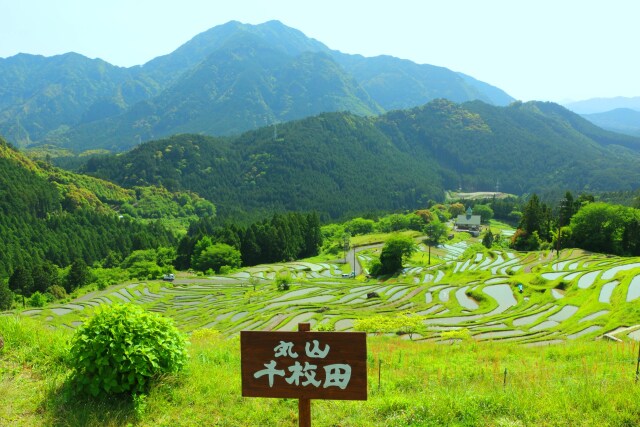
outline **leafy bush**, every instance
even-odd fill
[[[136,394],[144,391],[152,378],[163,373],[178,372],[186,362],[187,356],[185,339],[170,320],[134,305],[114,305],[102,309],[75,332],[71,344],[70,357],[74,372],[74,382],[79,393],[88,393],[94,396],[102,394],[132,393]]]
[[[375,258],[370,261],[368,266],[369,274],[372,276],[376,277],[382,274],[382,265],[379,259]]]
[[[48,288],[47,291],[55,300],[60,300],[65,298],[68,296],[66,291],[62,286],[58,285],[53,285]]]
[[[288,274],[284,273],[278,275],[275,281],[277,286],[278,291],[286,291],[290,289],[290,285],[292,281],[291,276]]]
[[[485,295],[482,291],[478,290],[469,290],[464,293],[468,296],[476,301],[476,302],[481,303],[487,300],[486,296]]]
[[[458,330],[443,331],[440,333],[442,340],[447,340],[447,339],[452,341],[457,340],[467,341],[471,340],[472,336],[471,332],[466,328]]]
[[[318,324],[313,328],[317,331],[322,332],[331,332],[335,331],[335,324],[333,323],[325,323],[323,324]]]
[[[42,294],[38,291],[37,291],[32,294],[28,301],[28,305],[32,307],[38,307],[36,308],[42,307],[48,302],[46,296]]]
[[[223,275],[227,275],[231,273],[233,269],[232,268],[232,267],[227,265],[223,265],[220,269],[219,274]]]

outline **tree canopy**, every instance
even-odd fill
[[[403,263],[405,261],[415,252],[416,248],[415,242],[409,237],[401,235],[397,235],[388,239],[381,251],[380,260],[381,268],[378,274],[393,274],[402,269]]]

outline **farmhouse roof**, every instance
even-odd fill
[[[481,222],[481,216],[479,215],[473,215],[466,214],[462,215],[458,215],[456,221],[456,225],[476,226],[480,226]]]

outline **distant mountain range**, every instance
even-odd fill
[[[614,97],[612,98],[596,98],[574,102],[564,104],[565,107],[574,112],[580,114],[591,114],[602,113],[617,109],[630,109],[640,111],[640,97]]]
[[[640,97],[615,97],[613,98],[597,98],[565,104],[567,108],[581,115],[585,118],[598,126],[611,131],[634,136],[640,136]]]
[[[498,182],[502,191],[518,194],[541,192],[632,190],[640,184],[640,139],[605,131],[557,104],[536,102],[515,102],[506,107],[499,107],[476,101],[458,104],[440,98],[420,107],[394,111],[378,116],[363,117],[349,113],[329,113],[255,130],[234,137],[216,138],[186,134],[142,144],[126,154],[89,158],[81,170],[126,186],[160,184],[173,191],[184,189],[194,191],[215,204],[221,217],[260,217],[274,211],[317,211],[327,218],[339,218],[362,214],[425,207],[430,200],[443,200],[444,190],[461,187],[467,191],[493,191]]]
[[[616,132],[636,136],[640,136],[640,111],[627,108],[619,108],[607,112],[590,114],[583,114],[582,116],[593,123],[602,128]]]
[[[324,112],[347,111],[363,116],[421,105],[433,99],[444,98],[457,102],[479,100],[496,105],[506,105],[514,100],[504,91],[466,75],[443,68],[385,56],[370,58],[338,52],[275,20],[255,26],[232,21],[200,34],[171,53],[154,59],[141,66],[120,68],[98,59],[90,59],[74,53],[48,57],[21,54],[0,60],[0,133],[19,147],[48,144],[80,151],[102,148],[114,151],[126,150],[144,141],[179,133],[198,133],[212,135],[229,135],[263,126],[306,117]]]

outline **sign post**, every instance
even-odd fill
[[[300,323],[297,332],[277,332],[241,331],[241,358],[242,396],[248,397],[299,398],[299,426],[311,426],[310,399],[367,400],[366,337],[365,332],[310,332],[310,323]]]
[[[299,427],[311,427],[311,400],[307,398],[301,397],[298,402],[299,416]],[[310,323],[298,323],[298,332],[310,332]]]

